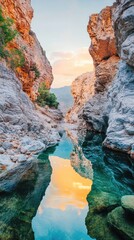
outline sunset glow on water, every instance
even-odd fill
[[[33,228],[36,240],[43,240],[47,239],[49,240],[54,239],[58,240],[59,239],[63,239],[82,240],[91,239],[87,234],[85,223],[85,218],[87,214],[88,210],[88,204],[86,199],[88,194],[91,190],[92,180],[82,177],[74,170],[69,159],[64,158],[53,155],[49,157],[52,168],[51,182],[48,187],[45,195],[39,207],[36,215],[33,221]]]

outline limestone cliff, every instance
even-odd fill
[[[74,80],[71,87],[71,92],[73,96],[74,100],[74,104],[72,108],[67,112],[66,116],[66,120],[71,123],[77,123],[78,119],[78,115],[80,112],[85,103],[92,97],[94,93],[94,89],[95,75],[92,71],[91,73],[87,73],[83,74]]]
[[[114,31],[112,25],[112,11],[111,7],[107,7],[101,11],[100,14],[94,14],[90,17],[87,29],[90,37],[91,39],[91,45],[89,49],[90,53],[93,58],[94,63],[95,67],[95,73],[96,77],[95,86],[95,92],[104,92],[105,89],[113,79],[116,73],[117,69],[117,64],[119,60],[118,56],[117,55],[117,51],[115,42],[115,38]]]
[[[33,11],[29,0],[20,0],[14,1],[4,0],[0,0],[0,8],[2,8],[2,13],[6,18],[9,17],[14,20],[14,24],[12,27],[18,31],[19,33],[15,39],[7,45],[9,50],[13,48],[19,49],[19,48],[23,47],[23,49],[26,61],[24,66],[13,71],[9,66],[7,62],[1,59],[0,66],[0,179],[1,177],[1,173],[5,172],[4,179],[11,179],[10,184],[11,188],[15,186],[18,181],[16,173],[20,170],[20,178],[24,175],[28,168],[32,166],[33,158],[34,154],[46,149],[48,147],[57,143],[60,138],[57,128],[57,124],[61,118],[59,112],[46,109],[37,108],[32,102],[29,97],[35,100],[38,86],[41,81],[45,82],[47,87],[50,87],[53,78],[52,74],[52,70],[43,50],[40,45],[34,33],[30,29],[31,20],[33,15]],[[40,77],[35,80],[35,71],[32,71],[35,63],[40,72]],[[4,182],[2,188],[0,185],[0,191],[6,191],[5,187],[6,183]],[[21,164],[24,166],[23,171],[21,171]]]
[[[134,3],[129,0],[119,0],[111,7],[107,7],[100,12],[100,14],[94,14],[90,17],[87,29],[91,39],[91,45],[89,50],[94,62],[95,70],[94,95],[92,97],[89,93],[89,99],[82,109],[78,110],[79,118],[85,120],[88,129],[106,133],[106,137],[103,143],[106,147],[130,153],[133,158],[134,154],[134,121],[133,123],[134,96],[133,92],[134,80],[134,40]],[[75,91],[79,96],[75,97],[75,99],[82,99],[81,91],[83,88],[83,84],[75,84]],[[76,106],[72,107],[77,109],[80,103],[76,101]],[[91,79],[90,78],[88,83],[90,87]]]
[[[116,2],[112,8],[106,8],[98,15],[93,15],[90,19],[88,29],[92,42],[90,49],[90,52],[93,57],[96,70],[95,95],[91,100],[87,102],[82,115],[90,127],[97,131],[102,131],[106,132],[106,138],[104,141],[104,145],[110,148],[128,152],[133,156],[134,132],[133,112],[134,106],[134,96],[133,92],[134,80],[133,55],[133,48],[134,44],[133,40],[134,22],[134,2],[127,0],[121,0]],[[119,65],[118,64],[119,59],[117,55],[121,58]],[[112,26],[107,28],[108,23]],[[96,21],[99,23],[95,25]],[[112,27],[114,24],[114,30]],[[115,50],[117,45],[117,51]],[[112,22],[112,17],[113,19],[113,25]],[[115,39],[116,41],[116,47],[115,44]],[[107,12],[111,14],[106,14]]]
[[[48,89],[51,85],[53,79],[52,70],[52,69],[49,62],[46,57],[45,53],[37,39],[35,34],[31,31],[31,22],[33,15],[33,10],[31,6],[31,0],[16,0],[18,1],[10,0],[0,0],[0,6],[4,15],[4,16],[9,17],[14,20],[14,28],[17,29],[18,33],[19,33],[15,39],[10,43],[8,47],[12,49],[13,47],[16,48],[23,49],[23,52],[25,56],[25,65],[22,67],[17,69],[16,71],[17,77],[21,80],[23,88],[24,91],[34,100],[36,97],[38,86],[41,81],[45,82]],[[33,67],[35,64],[38,69],[40,73],[40,77],[36,79],[35,78],[35,72],[33,71]]]
[[[94,61],[95,69],[96,80],[94,85],[95,89],[95,94],[91,100],[87,102],[83,111],[82,115],[88,124],[89,127],[96,130],[100,132],[105,131],[107,127],[108,111],[107,106],[106,108],[107,102],[107,92],[109,87],[112,83],[112,81],[117,71],[119,58],[117,55],[117,51],[115,41],[115,37],[114,30],[112,26],[112,7],[107,7],[99,13],[101,14],[95,14],[90,17],[87,30],[91,38],[91,45],[89,51],[92,56]]]
[[[114,28],[116,39],[117,46],[119,55],[121,59],[119,66],[118,72],[116,76],[112,86],[109,90],[109,103],[108,107],[111,109],[109,116],[108,127],[107,132],[107,136],[104,143],[107,147],[123,150],[131,154],[131,157],[134,157],[134,117],[133,119],[134,113],[134,2],[129,0],[118,0],[114,5],[113,14]]]

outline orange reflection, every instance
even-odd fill
[[[43,208],[53,208],[60,209],[64,211],[69,205],[71,205],[77,208],[83,209],[87,204],[86,198],[91,189],[92,184],[92,180],[87,179],[82,177],[72,168],[70,164],[70,160],[66,160],[58,157],[52,156],[50,158],[51,164],[53,171],[52,173],[51,182],[47,190],[45,197],[43,201]],[[41,214],[43,209],[39,209],[39,213]]]

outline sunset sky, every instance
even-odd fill
[[[92,60],[88,52],[90,41],[87,31],[87,25],[89,17],[92,13],[96,13],[106,6],[113,4],[114,0],[56,0],[42,0],[38,1],[36,0],[32,0],[32,5],[34,9],[34,16],[32,24],[32,28],[37,35],[40,42],[42,46],[46,52],[48,58],[51,63],[53,70],[54,78],[53,87],[61,87],[66,85],[70,85],[73,80],[78,76],[93,69],[92,64]]]

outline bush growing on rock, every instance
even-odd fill
[[[25,62],[25,58],[22,50],[18,49],[12,49],[9,57],[10,61],[10,65],[12,69],[16,69],[15,68],[24,66]]]
[[[0,10],[0,58],[2,58],[6,60],[9,64],[12,69],[23,66],[25,62],[25,58],[22,50],[20,49],[16,49],[14,48],[10,50],[7,49],[7,44],[13,40],[17,35],[18,34],[17,30],[14,30],[13,27],[13,20],[9,18],[4,18],[2,12],[1,7]]]
[[[40,72],[36,65],[36,63],[35,63],[31,66],[30,70],[35,72],[35,80],[40,77]]]
[[[45,83],[42,83],[39,88],[38,93],[39,91],[39,94],[37,98],[37,102],[39,105],[39,106],[43,107],[47,105],[50,107],[53,107],[57,109],[59,104],[56,97],[54,93],[50,93],[50,92],[46,87]]]

